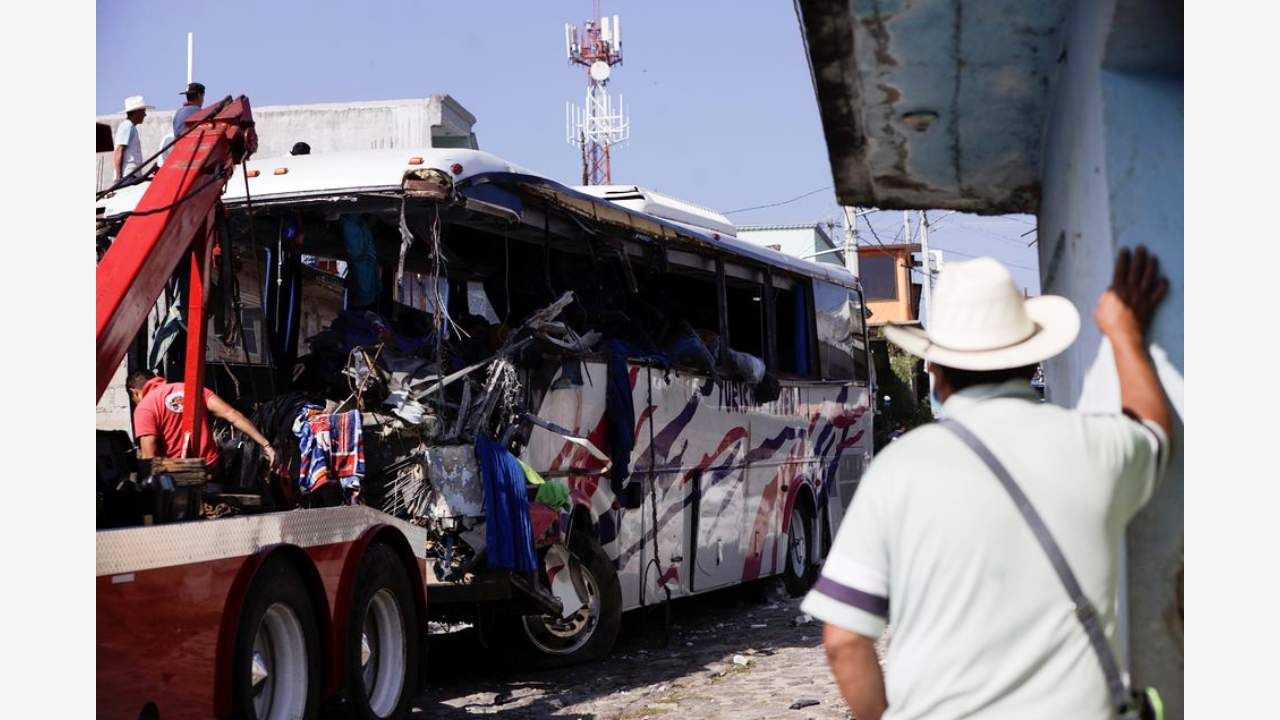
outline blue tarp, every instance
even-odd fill
[[[476,451],[484,484],[484,506],[486,517],[487,560],[489,567],[508,569],[521,572],[531,572],[538,569],[532,539],[532,532],[524,472],[519,462],[504,446],[479,433],[476,442]]]

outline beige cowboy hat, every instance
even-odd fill
[[[886,338],[910,353],[946,367],[978,371],[1007,369],[1031,365],[1059,354],[1076,339],[1080,326],[1080,316],[1073,304],[1064,297],[1047,295],[1025,299],[1004,265],[988,256],[969,261],[949,263],[941,273],[932,297],[928,330],[915,326],[889,325],[884,330]]]
[[[135,110],[144,109],[154,109],[154,106],[146,104],[143,95],[128,96],[124,102],[124,111],[126,114]]]

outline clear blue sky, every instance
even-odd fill
[[[449,92],[477,117],[476,132],[481,148],[572,185],[580,179],[579,154],[564,142],[564,101],[580,102],[586,88],[582,69],[567,66],[563,46],[563,22],[579,24],[591,14],[591,1],[454,3],[396,0],[371,3],[225,0],[211,5],[114,0],[97,4],[97,111],[103,114],[118,112],[125,96],[140,93],[160,109],[176,106],[186,78],[186,32],[195,31],[195,77],[209,88],[209,97],[244,93],[257,105],[420,97]],[[604,12],[621,15],[625,57],[610,86],[629,106],[633,139],[614,153],[614,181],[643,185],[725,211],[785,200],[831,184],[831,174],[800,33],[791,2],[605,0]],[[1035,217],[982,218],[954,213],[941,221],[930,239],[954,261],[965,255],[992,255],[1009,264],[1019,284],[1038,294],[1036,248],[1027,246]],[[838,217],[833,190],[825,190],[788,205],[732,215],[738,224],[809,222]],[[868,215],[884,242],[901,233],[901,212]]]

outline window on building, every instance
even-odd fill
[[[897,257],[891,254],[862,254],[859,259],[859,276],[867,301],[894,300],[898,299],[898,284]]]

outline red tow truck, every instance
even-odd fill
[[[97,711],[103,718],[312,718],[323,704],[340,703],[349,717],[402,718],[422,681],[425,662],[426,603],[424,529],[367,507],[344,506],[100,530],[96,533]],[[255,152],[257,142],[248,98],[227,98],[193,117],[98,264],[97,277],[97,392],[100,399],[155,302],[185,259],[190,267],[183,303],[186,336],[184,428],[188,457],[200,457],[206,337],[211,263],[223,213],[220,199],[235,166]]]

